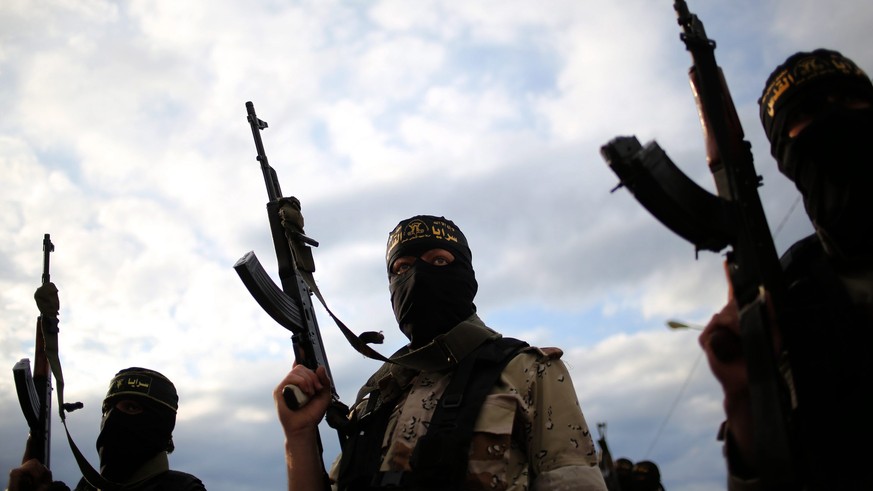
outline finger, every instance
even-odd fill
[[[735,301],[730,301],[717,313],[711,318],[704,331],[708,330],[713,331],[719,329],[727,329],[735,332],[739,332],[738,309]]]
[[[14,469],[10,472],[10,477],[8,485],[8,489],[29,490],[36,489],[34,475],[30,470],[22,466],[22,467]]]
[[[294,385],[286,385],[282,391],[282,397],[285,404],[290,410],[297,410],[303,407],[309,402],[310,398],[307,394],[300,390],[300,388]]]
[[[281,394],[286,386],[292,385],[297,387],[302,391],[311,394],[313,394],[315,390],[315,382],[318,380],[316,374],[306,367],[301,365],[296,365],[285,377],[279,384],[275,391],[274,391],[277,396]]]
[[[327,371],[325,367],[320,365],[317,368],[315,373],[317,377],[318,386],[319,390],[325,387],[331,387],[331,382],[330,378],[327,374]]]
[[[699,344],[707,353],[712,355],[716,360],[722,363],[728,363],[738,360],[742,355],[742,342],[739,334],[739,330],[736,303],[731,300],[718,313],[714,315],[704,329],[698,339]]]
[[[698,343],[706,352],[709,348],[709,343],[713,332],[719,328],[720,320],[720,312],[712,315],[711,319],[709,321],[705,326],[698,337]]]
[[[21,489],[21,471],[18,469],[14,469],[10,471],[9,478],[8,489]]]
[[[738,331],[739,329],[739,312],[738,305],[735,299],[731,299],[724,307],[720,313],[721,322],[733,330]]]
[[[295,373],[299,375],[301,381],[291,381],[291,385],[295,385],[297,386],[308,395],[313,395],[321,388],[317,374],[312,370],[304,366],[295,367]]]
[[[726,329],[720,329],[713,332],[710,338],[709,343],[713,354],[721,363],[731,363],[741,358],[743,353],[742,348],[742,342],[739,336]]]

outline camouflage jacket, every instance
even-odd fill
[[[510,361],[501,374],[497,383],[487,396],[475,423],[464,489],[471,490],[607,490],[598,466],[596,450],[567,369],[561,359],[561,349],[528,347]],[[382,444],[381,472],[410,471],[409,461],[418,439],[425,434],[432,415],[453,374],[453,369],[433,371],[411,369],[393,365],[377,373],[383,373],[377,382],[382,394],[400,393],[389,420]],[[355,418],[366,407],[368,400],[364,399],[355,405],[351,417]],[[491,332],[475,314],[468,322]],[[331,471],[331,478],[337,480],[339,457]]]

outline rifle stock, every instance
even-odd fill
[[[787,389],[780,375],[773,335],[779,325],[786,288],[779,259],[757,190],[762,182],[754,167],[750,144],[746,141],[722,72],[714,57],[715,42],[708,38],[699,18],[690,12],[684,0],[675,0],[674,7],[682,32],[680,37],[691,54],[693,64],[689,71],[692,89],[705,138],[707,161],[718,195],[713,195],[695,184],[677,168],[654,141],[642,147],[635,137],[616,137],[601,148],[601,153],[611,168],[639,202],[671,230],[693,243],[698,251],[702,249],[718,252],[728,248],[725,261],[730,290],[738,303],[743,351],[747,363],[753,418],[757,467],[768,488],[778,489],[793,486],[791,455],[788,445],[787,426],[789,407]],[[767,306],[769,296],[775,315],[771,316]],[[783,328],[780,333],[785,340],[788,334]],[[771,317],[775,317],[776,325],[772,325]]]
[[[40,315],[37,320],[36,327],[33,372],[29,358],[23,358],[13,366],[13,376],[20,405],[29,428],[29,434],[21,463],[34,458],[50,469],[51,416],[52,376],[49,360],[46,354],[44,333],[46,329],[57,329],[57,319],[48,319]],[[50,254],[54,249],[49,234],[45,234],[43,241],[43,263],[42,284],[50,283]]]

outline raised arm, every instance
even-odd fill
[[[329,485],[324,469],[317,426],[324,416],[332,396],[330,381],[325,369],[321,366],[314,371],[302,365],[295,365],[276,387],[273,394],[279,420],[282,426],[285,437],[285,457],[288,476],[288,491],[308,491],[328,489]],[[309,398],[308,403],[296,410],[291,410],[285,402],[283,392],[288,385],[294,385]]]

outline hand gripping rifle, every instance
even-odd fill
[[[261,264],[253,251],[247,253],[233,266],[253,297],[274,320],[292,333],[292,341],[296,362],[313,370],[322,365],[326,370],[331,382],[332,401],[326,416],[327,423],[338,432],[341,445],[345,439],[342,429],[347,421],[348,408],[339,399],[329,365],[310,297],[315,294],[355,348],[371,358],[375,352],[362,344],[366,342],[379,342],[378,336],[367,332],[368,337],[363,340],[350,332],[328,309],[312,277],[315,268],[310,246],[318,247],[318,243],[304,234],[300,201],[295,197],[283,198],[275,170],[270,165],[264,150],[260,132],[268,127],[267,123],[258,118],[252,102],[247,102],[246,107],[257,153],[256,159],[260,162],[268,194],[267,213],[278,265],[281,289],[274,283]],[[292,384],[283,389],[283,398],[290,409],[297,409],[309,401],[305,394]]]
[[[768,489],[783,488],[792,484],[791,460],[787,434],[788,394],[778,369],[777,355],[774,350],[773,335],[782,317],[782,307],[786,289],[779,260],[757,191],[762,182],[754,167],[750,144],[746,141],[722,72],[714,59],[715,41],[708,39],[702,23],[696,15],[690,13],[684,0],[675,0],[674,7],[682,32],[680,37],[691,55],[693,63],[689,75],[705,138],[707,159],[717,190],[717,196],[703,189],[681,172],[654,140],[642,147],[635,137],[616,137],[601,148],[601,154],[620,179],[619,187],[626,186],[638,201],[666,226],[695,245],[696,250],[719,252],[727,248],[725,264],[731,291],[738,304],[742,347],[748,370],[757,463]],[[777,326],[771,325],[766,298],[770,296]],[[790,334],[783,329],[780,333],[784,342]]]

